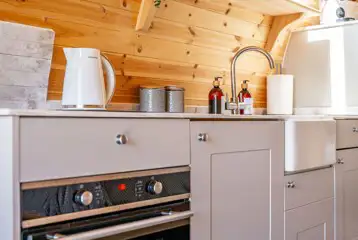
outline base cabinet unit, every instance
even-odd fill
[[[202,122],[191,122],[191,156],[192,176],[191,180],[192,202],[192,209],[195,213],[191,223],[191,240],[226,240],[239,239],[282,240],[284,236],[284,190],[283,186],[284,180],[284,122],[236,122],[208,121]]]
[[[286,211],[285,216],[285,240],[334,240],[334,199],[330,198],[322,201],[313,203],[308,205],[291,210]]]
[[[337,236],[336,240],[354,240],[358,239],[358,148],[354,149],[341,150],[337,151],[337,155],[338,163],[335,168],[336,184],[336,206]]]
[[[285,240],[334,240],[334,169],[331,167],[323,169],[285,176],[286,187],[285,190]]]

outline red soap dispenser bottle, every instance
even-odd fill
[[[242,84],[241,85],[242,90],[240,92],[238,96],[240,113],[242,115],[252,115],[253,113],[253,99],[250,92],[248,90],[248,84],[249,80],[244,80]]]
[[[220,80],[223,78],[217,76],[213,82],[213,87],[209,93],[209,97],[208,95],[209,101],[209,113],[212,114],[221,114],[222,112],[222,99],[224,95],[223,92],[220,87]]]

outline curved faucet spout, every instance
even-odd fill
[[[271,70],[275,68],[275,64],[273,59],[269,52],[259,47],[253,46],[249,46],[241,49],[235,54],[232,60],[231,67],[231,79],[232,101],[237,107],[238,105],[238,101],[236,89],[236,64],[237,60],[243,53],[252,51],[254,52],[258,52],[264,55],[269,62]],[[236,106],[236,109],[231,109],[233,114],[238,114],[238,110]]]

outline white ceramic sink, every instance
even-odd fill
[[[336,161],[336,122],[331,117],[326,119],[319,119],[314,120],[310,119],[304,120],[287,120],[285,123],[285,172],[297,172],[312,169],[324,167],[334,164]]]

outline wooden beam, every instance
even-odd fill
[[[274,18],[272,27],[270,32],[268,38],[265,48],[268,51],[274,56],[276,62],[280,62],[283,60],[289,40],[291,34],[295,29],[307,26],[310,26],[319,24],[319,17],[317,16],[300,13],[298,14],[294,14],[281,16],[277,16]]]
[[[273,24],[269,34],[265,48],[269,51],[271,52],[275,46],[276,42],[280,41],[279,35],[286,27],[295,21],[301,18],[304,15],[301,13],[298,13],[294,14],[278,16],[274,17]]]
[[[157,11],[161,4],[162,0],[142,0],[139,12],[138,19],[137,17],[136,31],[148,31],[151,25]]]

